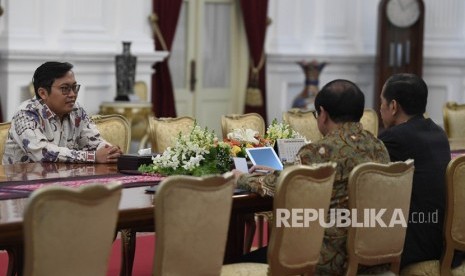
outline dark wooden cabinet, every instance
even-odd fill
[[[422,75],[423,59],[424,12],[425,8],[422,0],[381,0],[379,5],[376,60],[375,66],[374,107],[379,113],[380,99],[380,94],[384,83],[390,75],[397,73],[414,73],[420,76]]]

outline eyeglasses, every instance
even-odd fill
[[[312,111],[312,113],[315,119],[318,119],[318,113],[315,109],[315,111]]]
[[[66,96],[70,94],[71,90],[72,91],[77,95],[80,89],[81,84],[75,84],[73,85],[54,86],[50,86],[53,87],[59,87],[57,88],[61,89],[62,94]]]

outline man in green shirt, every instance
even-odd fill
[[[318,127],[324,137],[316,142],[302,146],[297,155],[297,162],[306,165],[331,161],[337,164],[330,208],[339,209],[348,209],[348,193],[347,188],[349,174],[356,165],[367,162],[389,163],[389,156],[384,144],[371,133],[365,130],[359,121],[363,114],[364,108],[364,95],[355,84],[347,80],[338,79],[330,82],[324,86],[315,98],[315,116],[317,117]],[[347,228],[334,226],[326,229],[320,254],[320,259],[317,269],[317,274],[326,275],[341,275],[345,272],[347,256],[346,248]],[[263,196],[274,196],[275,187],[280,171],[275,171],[266,175],[254,173],[238,175],[238,187],[256,192]],[[266,248],[257,250],[244,257],[244,261],[261,262],[266,262]]]

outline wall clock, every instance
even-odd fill
[[[379,99],[382,87],[387,78],[393,74],[398,73],[413,73],[422,76],[423,57],[424,13],[425,9],[423,0],[381,0],[378,9],[378,23],[377,42],[374,87],[374,108],[379,111],[380,99]]]
[[[390,22],[392,24],[397,27],[402,28],[410,27],[419,19],[420,15],[420,5],[418,0],[391,0],[387,2],[386,13],[387,18]]]

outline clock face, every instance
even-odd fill
[[[408,27],[412,25],[419,19],[420,13],[420,6],[417,0],[390,0],[387,5],[386,10],[386,14],[389,21],[394,25],[398,27]]]

